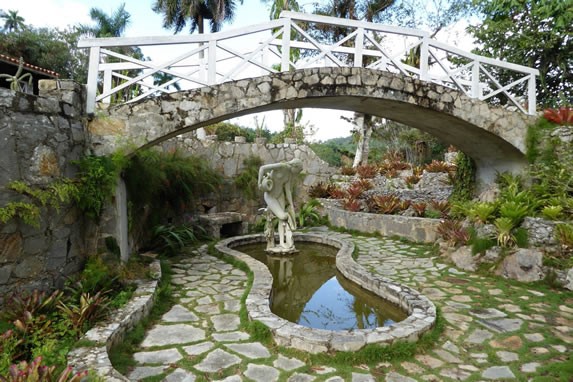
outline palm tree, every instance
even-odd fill
[[[9,10],[8,13],[3,13],[5,12],[0,13],[0,18],[4,19],[4,25],[3,30],[10,32],[15,32],[20,30],[25,29],[24,18],[18,14],[18,10]]]
[[[83,25],[79,27],[83,33],[91,35],[95,37],[118,37],[122,36],[130,22],[131,15],[125,9],[125,2],[119,6],[117,10],[108,16],[105,12],[98,8],[90,8],[90,18],[95,22],[95,26],[87,26]]]
[[[200,34],[204,33],[204,26],[205,20],[209,20],[211,32],[216,32],[220,30],[223,22],[228,22],[232,21],[235,12],[236,4],[235,0],[157,0],[152,8],[157,13],[163,13],[163,27],[167,29],[174,29],[175,33],[178,33],[189,24],[191,34],[197,29]],[[244,0],[240,0],[241,5]]]

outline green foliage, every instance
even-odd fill
[[[15,181],[8,184],[7,188],[21,195],[30,201],[16,201],[7,203],[5,206],[0,208],[0,222],[5,223],[9,220],[15,218],[20,218],[24,223],[37,228],[40,224],[41,207],[51,207],[59,211],[62,205],[70,203],[79,199],[80,191],[76,184],[69,179],[62,178],[43,186],[31,186],[21,181]]]
[[[104,295],[103,291],[99,291],[92,295],[89,293],[83,293],[80,295],[79,300],[66,302],[62,301],[59,302],[57,307],[70,322],[73,330],[79,333],[81,333],[89,328],[95,322],[106,316],[108,305],[108,298]]]
[[[479,223],[486,223],[492,218],[494,213],[496,210],[496,204],[487,202],[476,202],[478,203],[473,203],[468,212],[468,217]]]
[[[573,249],[573,224],[569,223],[560,223],[555,226],[555,234],[556,238],[561,245],[570,248],[568,249]]]
[[[512,231],[515,226],[514,220],[510,218],[506,217],[500,217],[495,220],[494,224],[497,230],[497,240],[498,244],[502,247],[509,247],[514,245],[516,241],[515,237],[512,233]]]
[[[200,196],[216,192],[222,180],[221,175],[209,167],[206,161],[196,157],[188,156],[177,150],[165,153],[150,149],[138,151],[131,159],[125,168],[123,173],[131,205],[132,219],[138,223],[141,229],[147,229],[160,224],[168,218],[186,211],[194,211],[196,201]]]
[[[529,246],[529,235],[527,229],[526,229],[522,227],[519,227],[514,230],[515,244],[520,248],[528,248]]]
[[[252,200],[257,200],[259,195],[258,180],[259,168],[264,164],[261,158],[257,156],[251,156],[243,160],[243,169],[239,175],[235,179],[235,183],[236,187],[240,190],[247,199]]]
[[[479,47],[474,50],[475,53],[539,69],[540,73],[537,91],[537,101],[543,105],[555,105],[559,103],[559,97],[570,100],[573,96],[573,73],[569,70],[571,63],[571,57],[570,53],[573,49],[573,41],[570,37],[570,28],[573,23],[573,13],[571,6],[571,1],[505,0],[476,0],[476,4],[480,12],[484,17],[482,23],[468,28],[469,32],[473,34]],[[501,72],[496,74],[502,78],[502,83],[509,83],[516,79],[514,75]],[[522,84],[522,91],[526,91],[526,84]]]
[[[453,179],[453,188],[450,200],[456,200],[463,201],[472,199],[475,188],[475,175],[476,169],[473,160],[468,156],[462,152],[459,152],[456,161],[456,170]]]
[[[549,206],[544,206],[541,211],[542,215],[547,219],[552,220],[556,220],[560,219],[563,214],[564,207],[560,205],[547,205]]]
[[[219,141],[233,142],[235,136],[241,136],[245,137],[247,142],[254,142],[255,138],[261,137],[271,139],[272,135],[270,131],[263,127],[256,129],[240,126],[226,121],[224,122],[220,122],[216,124],[205,127],[207,134],[212,135],[217,135]]]
[[[29,363],[25,361],[12,365],[9,370],[7,376],[0,376],[0,382],[50,382],[54,381],[61,382],[79,382],[85,380],[88,374],[87,371],[80,372],[75,374],[72,373],[73,368],[71,366],[64,369],[59,375],[55,375],[56,366],[46,366],[42,365],[42,357],[38,357]]]
[[[196,243],[201,235],[197,235],[196,232],[200,230],[200,226],[180,225],[158,225],[153,228],[152,233],[151,248],[168,256],[173,256],[179,254],[181,250],[185,247]]]
[[[11,321],[22,319],[25,317],[27,313],[34,316],[50,311],[60,300],[63,294],[61,291],[55,291],[50,294],[44,291],[35,290],[30,292],[13,293],[6,298],[4,308],[0,314],[0,318],[4,320]]]
[[[440,237],[446,241],[454,245],[463,245],[467,244],[470,239],[470,233],[467,229],[463,227],[462,222],[458,220],[446,219],[439,224],[437,228],[437,232]]]
[[[71,28],[64,30],[52,28],[34,28],[28,27],[16,33],[0,32],[0,51],[5,54],[15,57],[23,57],[24,61],[37,66],[55,71],[60,74],[60,78],[72,79],[79,83],[86,83],[87,75],[87,52],[84,50],[77,49],[77,42],[80,37],[79,31],[75,28]]]
[[[80,182],[79,190],[81,197],[78,202],[79,208],[89,217],[96,220],[99,219],[107,200],[109,200],[114,193],[115,187],[121,168],[122,161],[118,158],[105,156],[100,157],[94,156],[87,156],[76,162],[79,169],[78,177]]]
[[[553,141],[545,139],[546,133],[554,128],[554,124],[548,121],[544,118],[538,118],[536,123],[528,126],[526,136],[526,156],[529,162],[530,163],[534,163],[542,157],[546,160],[555,156]]]
[[[306,227],[315,225],[319,223],[321,219],[321,217],[318,211],[318,207],[320,207],[320,203],[317,199],[312,199],[307,202],[301,206],[298,215],[298,223],[299,227]]]
[[[496,245],[496,240],[488,237],[484,237],[472,236],[468,242],[471,246],[473,255],[485,253],[488,249],[490,249]]]

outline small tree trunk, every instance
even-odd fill
[[[355,113],[355,123],[358,129],[359,133],[359,139],[353,164],[353,169],[361,165],[368,163],[369,147],[369,143],[372,132],[372,116],[360,113]]]

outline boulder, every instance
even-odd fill
[[[477,271],[477,257],[472,256],[472,250],[470,246],[462,246],[454,251],[451,255],[451,259],[457,267],[463,270],[470,271]]]
[[[530,282],[540,280],[544,278],[544,273],[542,267],[542,263],[543,253],[538,249],[528,249],[520,248],[514,253],[506,257],[499,267],[496,273],[504,277],[517,280],[523,282]]]
[[[571,268],[567,273],[565,280],[565,283],[564,288],[568,289],[569,290],[573,290],[573,268]]]

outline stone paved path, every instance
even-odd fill
[[[549,365],[571,364],[570,354],[573,350],[573,292],[556,293],[544,287],[529,288],[525,285],[463,272],[441,262],[428,247],[410,244],[391,239],[359,237],[353,239],[359,250],[358,262],[371,272],[386,276],[419,290],[440,307],[446,322],[446,328],[441,338],[429,352],[417,355],[408,361],[349,367],[338,370],[327,365],[308,365],[304,356],[290,357],[251,339],[242,329],[239,315],[240,299],[246,289],[247,277],[244,272],[206,253],[204,248],[196,251],[196,255],[172,264],[174,288],[177,302],[158,324],[149,329],[134,358],[139,365],[127,375],[131,380],[161,380],[170,382],[217,381],[255,381],[266,382],[343,381],[362,382],[375,381],[398,382],[425,381],[478,381],[507,380],[525,381],[535,377],[546,376],[545,381],[569,381],[570,375],[559,377],[558,372],[543,369]],[[351,239],[348,234],[331,234]]]

